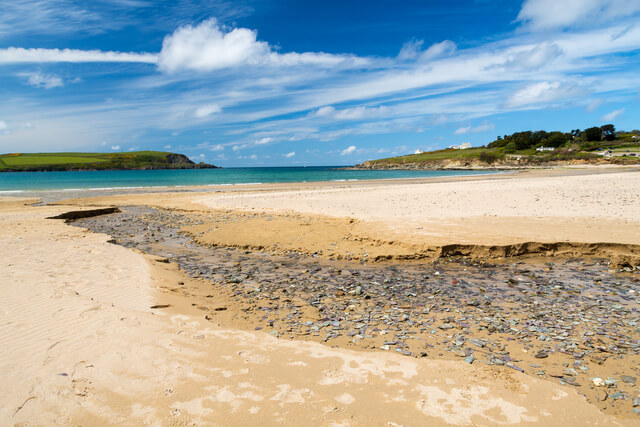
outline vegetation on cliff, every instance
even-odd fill
[[[621,164],[640,163],[640,131],[636,130],[629,132],[616,132],[614,125],[608,124],[600,127],[594,127],[584,130],[577,129],[566,133],[561,132],[533,131],[517,132],[510,135],[499,136],[493,141],[485,146],[463,149],[450,148],[428,152],[369,161],[359,164],[356,168],[438,169],[443,168],[503,168],[537,166],[571,163],[614,163]]]
[[[45,171],[97,170],[122,170],[145,169],[183,169],[216,168],[216,166],[200,163],[196,164],[185,155],[167,152],[151,151],[137,151],[124,153],[80,153],[76,152],[62,153],[16,153],[0,155],[0,172]]]

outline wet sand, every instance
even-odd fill
[[[637,377],[637,274],[630,263],[620,274],[608,270],[609,259],[546,259],[554,265],[521,259],[458,259],[453,263],[368,262],[358,240],[347,237],[332,243],[313,237],[338,226],[330,221],[360,225],[357,237],[402,254],[428,242],[433,233],[416,234],[406,218],[434,220],[448,233],[493,204],[499,219],[541,217],[543,226],[528,224],[541,237],[555,237],[551,217],[580,222],[586,226],[566,236],[580,243],[593,242],[602,235],[625,250],[638,243],[637,173],[569,175],[559,187],[533,175],[459,181],[453,190],[431,183],[360,184],[335,191],[336,185],[317,184],[274,194],[275,188],[220,192],[113,196],[63,202],[76,205],[148,205],[164,208],[159,214],[145,214],[160,225],[112,217],[116,245],[107,242],[114,238],[43,218],[74,209],[67,206],[27,207],[17,200],[0,203],[3,238],[2,269],[9,285],[2,288],[2,341],[1,378],[16,387],[3,397],[1,418],[5,423],[160,424],[227,423],[295,424],[300,418],[317,425],[531,424],[612,425],[638,422],[632,404],[639,391],[630,378]],[[217,241],[196,227],[213,227],[260,230],[249,221],[275,222],[278,226],[261,237],[267,244],[246,245],[239,241]],[[212,265],[178,252],[159,258],[148,255],[177,239],[195,239],[183,246],[206,247],[227,260]],[[451,206],[456,191],[474,210],[443,219],[420,203],[435,193]],[[276,233],[288,224],[298,231],[326,220],[328,225],[296,242],[294,233]],[[494,228],[483,235],[516,243],[521,231]],[[478,209],[472,196],[483,193],[484,204]],[[371,212],[385,213],[385,229]],[[505,196],[487,201],[489,190]],[[390,282],[374,280],[380,274],[387,275]],[[546,210],[530,210],[539,202]]]

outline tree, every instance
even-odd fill
[[[585,139],[588,141],[601,141],[602,139],[602,132],[601,128],[597,127],[592,127],[585,130]]]
[[[557,148],[558,147],[565,145],[568,140],[568,139],[567,135],[561,132],[551,132],[547,141],[546,145]]]
[[[612,141],[616,139],[615,128],[613,124],[606,124],[601,127],[601,135],[603,140],[608,141]]]

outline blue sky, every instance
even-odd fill
[[[463,143],[483,145],[502,135],[523,130],[568,130],[609,123],[626,130],[640,128],[640,2],[624,0],[505,0],[397,1],[189,0],[156,1],[148,0],[15,0],[0,3],[0,152],[168,150],[221,166],[342,165]]]

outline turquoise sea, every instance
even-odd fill
[[[259,167],[251,168],[199,169],[187,170],[131,170],[91,171],[37,172],[10,172],[0,173],[0,194],[16,193],[49,190],[86,190],[194,186],[205,185],[222,185],[268,183],[335,181],[349,181],[387,179],[400,179],[485,174],[492,172],[480,171],[418,171],[396,170],[343,170],[338,167]]]

